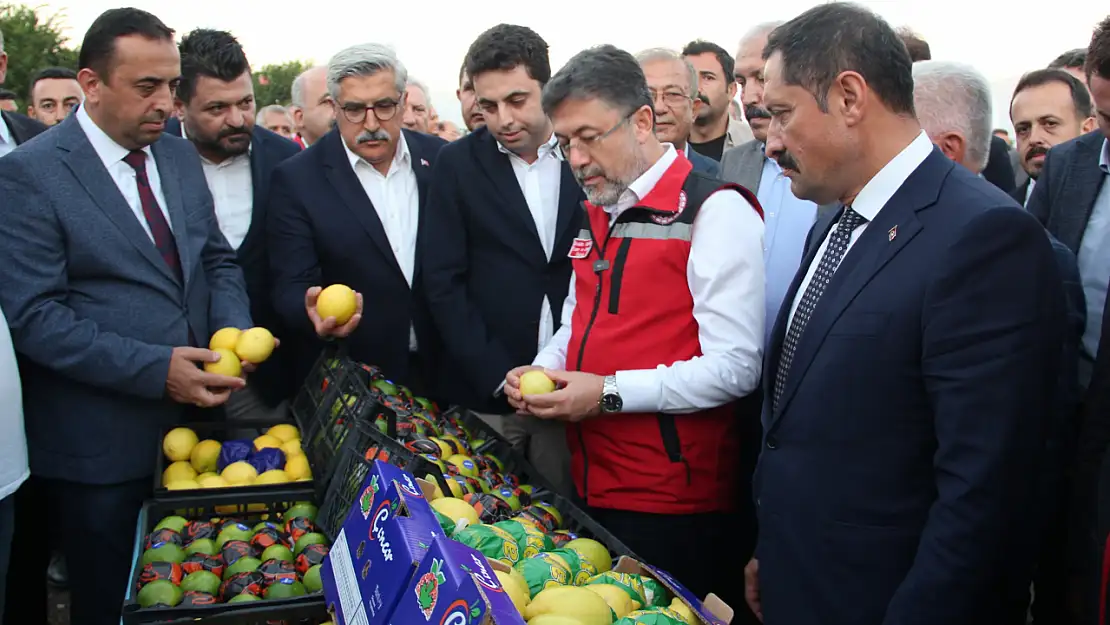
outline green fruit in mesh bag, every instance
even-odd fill
[[[641,576],[613,571],[608,571],[594,576],[587,580],[585,585],[604,584],[617,586],[626,592],[632,600],[636,602],[641,607],[648,605]]]
[[[455,532],[456,524],[452,519],[436,510],[434,507],[432,509],[442,530],[447,537],[452,537]]]
[[[556,560],[552,559],[545,559],[537,556],[522,560],[515,567],[517,571],[521,573],[528,585],[531,598],[533,598],[542,591],[548,588],[572,585],[572,576],[570,571]]]
[[[614,625],[688,625],[680,614],[668,608],[662,607],[645,610],[633,611],[620,620],[616,621]]]
[[[557,549],[546,553],[547,556],[559,558],[566,562],[573,576],[573,584],[577,586],[584,585],[587,580],[598,574],[598,572],[591,562],[581,556],[578,552],[571,549]]]
[[[546,535],[530,524],[514,520],[506,520],[494,524],[493,526],[502,529],[512,536],[516,542],[522,559],[532,557],[542,552],[553,550],[555,546]]]
[[[488,525],[477,525],[464,528],[453,535],[453,539],[466,545],[480,552],[488,558],[499,561],[509,566],[513,566],[520,561],[520,552],[515,539],[503,529]]]
[[[648,576],[639,576],[643,585],[646,602],[644,605],[645,609],[649,607],[668,607],[671,601],[670,593],[662,583]]]

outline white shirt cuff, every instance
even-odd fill
[[[652,413],[661,411],[662,397],[661,369],[644,369],[638,370],[617,371],[616,378],[617,389],[622,401],[622,412],[629,413]]]

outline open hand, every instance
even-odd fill
[[[305,296],[305,308],[318,336],[325,337],[345,338],[351,334],[357,327],[361,319],[363,310],[363,295],[356,292],[356,309],[351,318],[341,325],[337,321],[334,317],[321,318],[316,307],[318,297],[323,289],[317,285],[307,290]]]
[[[242,378],[209,373],[197,366],[204,363],[219,361],[221,355],[208,349],[192,347],[175,347],[172,352],[166,386],[168,395],[176,402],[206,408],[215,407],[226,402],[232,391],[243,388],[246,383]]]
[[[545,374],[556,384],[557,390],[549,393],[528,396],[523,398],[528,413],[540,418],[573,422],[577,422],[600,414],[600,401],[604,384],[604,377],[595,374],[580,372],[559,371],[544,369]]]

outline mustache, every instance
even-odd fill
[[[696,98],[706,105],[710,105],[711,103],[707,95],[699,91]]]
[[[229,127],[222,129],[218,134],[217,139],[222,139],[233,136],[242,135],[251,136],[251,129],[246,126],[241,126],[239,127]]]
[[[382,129],[378,129],[373,131],[364,131],[357,137],[356,142],[358,144],[377,141],[387,142],[391,140],[391,138],[387,132]]]
[[[604,177],[604,172],[597,166],[575,169],[573,173],[576,179],[580,185],[584,183],[585,180],[591,177],[599,176]]]
[[[747,105],[744,110],[745,118],[749,120],[756,119],[770,119],[771,117],[770,113],[765,108],[755,105]]]
[[[1026,160],[1028,160],[1034,157],[1041,155],[1046,155],[1048,151],[1047,147],[1040,145],[1035,145],[1030,147],[1027,151],[1025,156]]]
[[[792,170],[800,173],[800,168],[793,156],[788,152],[784,150],[775,155],[775,160],[783,170]]]

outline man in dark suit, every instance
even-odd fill
[[[419,294],[424,272],[417,248],[424,220],[423,209],[437,154],[445,142],[438,138],[401,129],[407,71],[386,45],[366,44],[345,49],[330,59],[327,86],[335,105],[338,128],[276,168],[271,182],[267,223],[273,305],[284,326],[308,339],[294,365],[297,379],[301,379],[320,349],[316,336],[347,336],[351,357],[380,367],[390,379],[410,386],[415,393],[426,394],[432,387],[423,361],[432,362],[435,337]],[[373,298],[364,313],[361,302],[355,316],[341,326],[332,317],[321,319],[316,312],[316,299],[322,287],[340,283]]]
[[[875,14],[852,4],[831,3],[810,10],[773,31],[767,44],[764,105],[772,115],[766,152],[784,163],[794,194],[821,204],[838,200],[843,206],[835,224],[818,235],[823,243],[804,259],[776,322],[764,367],[764,443],[754,483],[761,525],[755,559],[747,566],[748,598],[766,625],[809,625],[942,623],[960,625],[995,622],[1012,607],[1019,575],[1030,570],[1039,520],[1028,511],[1039,503],[1036,483],[1058,380],[1066,323],[1063,284],[1044,230],[1003,193],[937,152],[914,117],[913,81],[909,56],[893,30]]]
[[[562,425],[514,415],[499,392],[506,371],[521,362],[530,362],[558,328],[570,278],[568,251],[581,223],[582,191],[559,153],[550,122],[541,108],[541,89],[551,76],[546,42],[528,27],[500,24],[481,34],[466,54],[466,75],[472,81],[485,126],[444,149],[429,196],[427,227],[421,249],[426,274],[425,291],[448,356],[463,374],[443,377],[445,396],[485,414],[517,445],[524,447],[538,470],[564,492],[569,489],[569,459]]]
[[[1087,303],[1087,321],[1080,357],[1080,383],[1084,387],[1075,463],[1069,551],[1075,571],[1075,592],[1086,595],[1084,604],[1093,607],[1095,595],[1108,581],[1098,579],[1098,568],[1103,555],[1105,537],[1095,533],[1095,502],[1102,492],[1110,492],[1110,484],[1098,484],[1099,468],[1104,461],[1110,438],[1110,352],[1104,339],[1105,309],[1110,272],[1110,178],[1110,105],[1110,17],[1095,29],[1087,52],[1086,79],[1100,129],[1050,149],[1027,205],[1028,211],[1044,223],[1047,230],[1076,253]]]
[[[688,142],[695,118],[695,107],[705,104],[698,98],[698,75],[691,62],[673,50],[662,48],[652,48],[636,54],[646,78],[649,89],[653,96],[656,120],[655,135],[662,141],[671,143],[693,164],[693,171],[716,177],[720,176],[720,164],[714,159],[691,149]]]
[[[116,625],[131,565],[136,517],[143,500],[150,495],[152,456],[166,428],[184,421],[192,409],[222,405],[245,380],[204,372],[196,365],[220,359],[202,346],[213,328],[251,325],[242,273],[215,220],[212,201],[196,151],[184,140],[162,135],[181,66],[171,30],[151,14],[135,9],[113,9],[102,14],[90,27],[81,46],[79,79],[87,100],[72,117],[0,160],[0,193],[5,199],[5,227],[0,230],[0,298],[20,360],[32,479],[21,488],[33,487],[40,507],[28,511],[39,531],[26,533],[18,520],[14,566],[20,575],[9,577],[8,597],[20,597],[19,615],[7,614],[8,622],[46,622],[44,576],[49,550],[31,536],[58,535],[69,570],[73,623]]]
[[[263,128],[255,126],[255,103],[249,63],[239,43],[229,32],[199,28],[185,36],[179,44],[183,76],[175,93],[178,116],[167,121],[167,133],[188,138],[199,152],[221,231],[237,255],[237,261],[244,273],[253,322],[279,336],[284,336],[270,300],[269,266],[266,251],[266,206],[272,172],[284,160],[301,151],[295,143]],[[281,348],[252,374],[250,386],[230,399],[226,408],[228,418],[264,422],[285,419],[288,407],[282,403],[297,391],[285,371],[286,356],[292,352]]]

